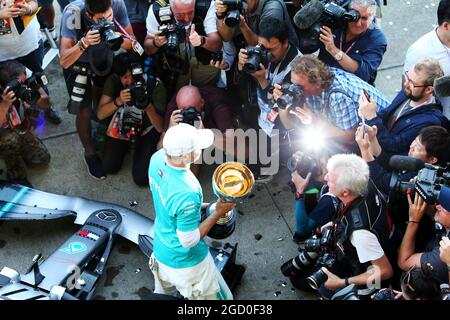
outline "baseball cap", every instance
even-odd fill
[[[188,124],[184,123],[181,123],[169,128],[164,136],[163,141],[163,147],[165,150],[167,155],[174,156],[180,156],[180,155],[192,152],[194,150],[205,149],[212,145],[214,140],[214,135],[212,131],[208,129],[198,129]]]

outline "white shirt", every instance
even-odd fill
[[[40,36],[40,27],[36,17],[35,16],[21,34],[19,34],[15,25],[12,18],[11,21],[11,34],[0,35],[0,61],[10,60],[25,56],[37,49],[39,45]],[[13,1],[7,1],[7,4],[11,3]]]
[[[357,253],[360,263],[367,263],[365,262],[376,260],[380,258],[385,254],[375,234],[367,230],[355,230],[350,237],[351,244],[356,248]]]
[[[215,1],[213,0],[210,5],[210,7],[207,12],[207,14],[203,23],[206,34],[217,32],[216,20],[215,9]],[[158,28],[160,24],[157,21],[153,11],[153,4],[149,7],[148,15],[146,21],[147,34],[153,37],[157,31],[158,33]]]
[[[410,46],[406,54],[404,66],[404,72],[409,71],[414,64],[421,59],[428,57],[436,59],[440,62],[444,72],[444,75],[450,75],[450,48],[446,47],[439,39],[436,32],[437,28],[423,36]],[[448,118],[450,118],[450,97],[446,97],[444,98],[439,98],[443,106],[444,115]]]

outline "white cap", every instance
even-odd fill
[[[163,141],[163,147],[165,150],[167,155],[174,156],[178,156],[189,153],[196,149],[198,150],[205,149],[212,145],[214,140],[214,135],[212,131],[208,129],[198,129],[188,124],[184,123],[181,123],[169,128],[164,136]]]

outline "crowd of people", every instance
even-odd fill
[[[368,0],[334,1],[304,0],[287,4],[282,0],[155,0],[58,0],[62,12],[60,24],[56,23],[52,1],[34,0],[1,0],[0,8],[0,156],[6,162],[8,181],[30,186],[26,166],[49,166],[51,154],[34,132],[36,114],[44,114],[46,119],[56,125],[62,120],[54,106],[42,65],[49,36],[59,42],[60,62],[69,98],[66,110],[75,116],[76,128],[84,153],[82,158],[91,177],[100,181],[119,171],[129,150],[133,150],[132,176],[135,185],[151,189],[156,216],[154,250],[149,264],[155,278],[155,292],[169,294],[177,292],[187,299],[232,299],[232,293],[215,267],[204,240],[215,223],[236,205],[218,200],[215,213],[202,221],[203,195],[197,178],[202,151],[208,148],[248,165],[258,183],[270,181],[294,157],[298,163],[292,173],[292,185],[295,201],[295,241],[306,245],[311,237],[331,234],[318,249],[307,248],[285,270],[294,285],[303,290],[310,290],[311,280],[322,297],[330,298],[339,290],[354,284],[359,289],[373,284],[401,291],[406,299],[435,298],[440,296],[440,284],[449,283],[450,261],[449,254],[450,206],[423,197],[408,180],[418,175],[418,170],[393,170],[388,163],[395,154],[421,160],[426,168],[445,167],[450,160],[450,98],[436,94],[436,82],[450,74],[450,0],[441,0],[437,9],[438,26],[411,45],[406,55],[401,90],[391,102],[374,85],[383,56],[390,47],[380,25],[380,1]],[[330,147],[328,151],[299,149],[296,141],[312,129],[322,134]],[[311,24],[308,8],[333,5],[347,13],[343,16],[334,16],[327,10]],[[238,130],[257,133],[255,142],[237,139]],[[268,170],[261,153],[280,164],[275,172]],[[435,236],[435,222],[443,228],[439,238]],[[394,180],[408,189],[393,186]],[[301,260],[314,255],[319,259]],[[313,161],[315,170],[306,163]]]

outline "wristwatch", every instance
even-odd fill
[[[342,60],[344,53],[342,50],[340,50],[334,55],[334,59],[338,61]]]

